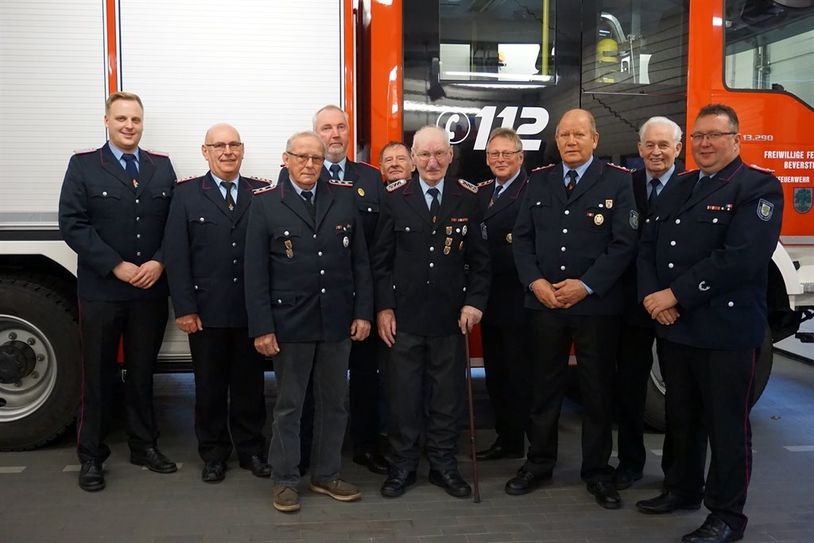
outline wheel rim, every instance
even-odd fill
[[[43,332],[33,324],[16,316],[2,314],[0,318],[0,345],[12,341],[23,342],[33,351],[36,357],[34,368],[14,383],[0,383],[0,423],[10,422],[22,419],[37,411],[51,395],[56,382],[57,372],[56,357],[51,343]]]

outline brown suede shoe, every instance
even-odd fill
[[[282,512],[295,512],[300,509],[299,496],[298,492],[295,487],[279,485],[275,485],[273,488],[273,494],[274,498],[273,503],[274,508]]]
[[[309,488],[314,492],[327,495],[339,501],[349,502],[359,500],[362,494],[357,487],[347,482],[340,479],[336,479],[331,481],[319,482],[312,481]]]

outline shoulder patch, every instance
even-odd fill
[[[487,186],[493,183],[494,183],[494,179],[488,179],[490,180],[483,181],[478,183],[477,186],[479,188]]]
[[[615,164],[609,161],[606,165],[623,172],[629,173],[632,171],[631,170],[622,166]]]
[[[267,184],[268,185],[272,185],[273,181],[269,179],[257,177],[255,176],[244,176],[247,178],[258,182]]]
[[[402,187],[407,185],[408,181],[404,179],[400,179],[392,182],[386,185],[386,187],[385,187],[388,192],[392,192]]]
[[[145,149],[146,152],[153,155],[165,157],[169,157],[168,153],[164,152],[147,149]]]
[[[677,175],[681,176],[693,174],[698,172],[701,170],[696,168],[697,169],[686,170],[677,174]]]
[[[253,195],[259,195],[268,192],[272,191],[277,187],[275,186],[270,185],[256,189],[253,190]]]
[[[762,167],[755,164],[748,164],[747,166],[752,169],[764,173],[770,174],[774,174],[774,170]]]
[[[478,190],[477,186],[464,179],[458,179],[458,182],[460,186],[473,193],[473,194],[477,194]]]
[[[532,172],[535,172],[543,170],[548,169],[556,165],[555,163],[550,163],[550,164],[543,166],[538,167],[533,169]]]
[[[74,154],[86,154],[91,153],[97,151],[97,149],[91,148],[90,149],[86,149],[76,150],[73,151]]]
[[[335,179],[331,179],[327,182],[331,185],[345,187],[353,187],[353,181],[341,180]]]
[[[176,180],[176,184],[179,184],[184,183],[197,178],[199,176],[190,176],[190,177],[178,179]]]

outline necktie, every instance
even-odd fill
[[[660,179],[654,178],[650,180],[651,190],[648,200],[648,208],[652,208],[658,196],[658,188],[660,184]]]
[[[315,220],[316,211],[315,206],[312,200],[314,194],[310,191],[302,191],[301,194],[304,200],[305,206],[312,220]]]
[[[496,202],[500,195],[503,189],[503,185],[497,184],[496,184],[492,197],[490,201],[489,206],[490,208]]]
[[[440,192],[438,189],[433,187],[427,190],[427,192],[432,198],[430,206],[430,213],[432,217],[432,222],[435,223],[439,214],[440,210],[440,202],[438,199]]]
[[[700,191],[706,183],[710,180],[710,176],[703,176],[698,179],[698,180],[695,185],[692,192],[693,195]]]
[[[340,179],[339,175],[341,171],[341,166],[338,164],[334,163],[329,167],[330,175],[331,179],[334,179],[339,180]]]
[[[570,170],[566,173],[569,180],[566,187],[566,192],[569,199],[577,183],[577,179],[578,173],[574,170]]]
[[[229,181],[223,181],[222,185],[226,190],[226,195],[225,200],[229,211],[233,211],[235,206],[235,202],[233,198],[231,190],[235,182]]]
[[[126,162],[125,171],[128,177],[129,177],[134,188],[137,188],[139,185],[139,174],[138,169],[136,165],[136,158],[134,154],[124,153],[121,158]]]

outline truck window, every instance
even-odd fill
[[[555,0],[514,0],[510,2],[483,2],[475,1],[439,3],[440,19],[440,81],[445,82],[502,83],[525,83],[541,85],[550,85],[554,83],[555,66]]]
[[[791,0],[761,1],[748,0],[730,0],[726,2],[725,41],[725,79],[727,86],[733,89],[767,90],[791,93],[810,106],[814,106],[814,19],[814,7],[811,2],[802,2]]]
[[[648,92],[654,85],[676,87],[683,87],[686,82],[686,71],[688,2],[684,0],[654,0],[647,2],[636,0],[599,0],[595,13],[587,14],[586,28],[596,29],[593,33],[586,32],[583,53],[583,85],[586,92]]]

